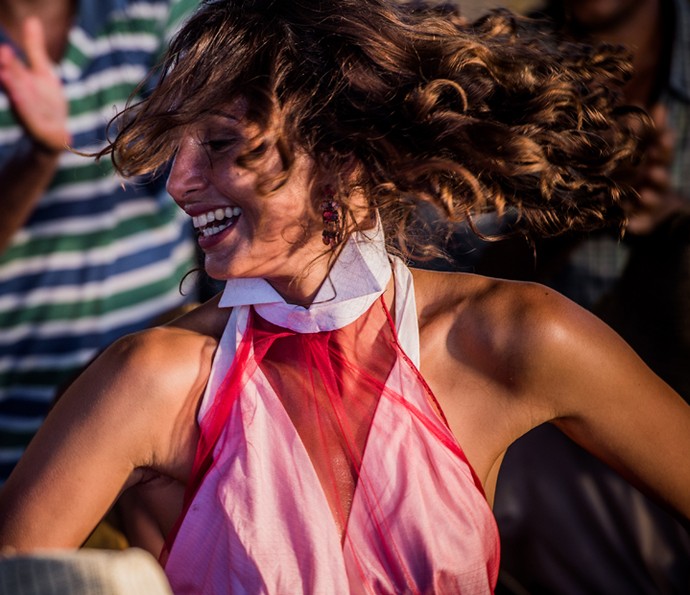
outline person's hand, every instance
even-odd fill
[[[643,161],[638,169],[635,182],[635,186],[640,196],[640,203],[628,213],[629,219],[627,230],[630,234],[643,235],[651,233],[662,220],[683,206],[684,202],[680,196],[673,190],[671,183],[670,168],[673,157],[675,140],[673,131],[668,127],[666,110],[663,105],[657,104],[649,111],[656,129],[654,138],[647,150]]]
[[[43,26],[38,18],[28,17],[22,25],[22,45],[27,57],[28,65],[24,64],[16,55],[10,45],[0,45],[0,84],[4,87],[16,116],[28,133],[42,149],[55,153],[63,151],[71,141],[71,136],[67,128],[68,114],[68,104],[61,82],[53,70],[53,66],[47,51]]]

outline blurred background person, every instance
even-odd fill
[[[187,299],[180,292],[181,278],[195,265],[191,228],[164,190],[164,180],[141,180],[123,185],[106,159],[98,163],[67,150],[67,146],[91,154],[105,144],[107,123],[157,62],[171,35],[196,5],[196,0],[4,0],[0,4],[0,484],[6,478],[45,415],[58,390],[102,348],[121,335],[146,326]]]
[[[489,245],[475,267],[479,273],[545,282],[596,313],[620,333],[659,375],[690,401],[690,175],[690,1],[681,0],[553,0],[535,14],[549,17],[566,39],[583,38],[625,45],[632,53],[634,73],[625,90],[629,102],[646,108],[656,123],[656,133],[650,142],[644,159],[634,171],[624,173],[640,192],[640,204],[630,207],[628,232],[621,242],[613,231],[585,236],[568,236],[536,244],[534,249],[521,239]],[[540,593],[690,593],[690,534],[680,524],[552,427],[541,427],[521,439],[508,451],[499,479],[495,510],[502,536],[504,589]],[[514,268],[496,267],[502,254],[511,253]]]
[[[655,121],[657,132],[650,142],[645,159],[635,171],[627,172],[640,194],[640,204],[630,208],[627,232],[632,239],[652,233],[659,224],[674,214],[690,206],[690,105],[690,3],[686,0],[553,0],[535,15],[547,15],[563,33],[565,38],[592,39],[624,46],[631,51],[634,73],[626,88],[626,98],[629,103],[646,108]],[[556,253],[562,266],[554,266],[543,274],[551,285],[590,309],[594,309],[603,296],[612,288],[627,264],[633,247],[629,241],[619,242],[613,233],[593,237],[577,237],[553,249],[547,243],[541,250],[543,257],[553,259]]]

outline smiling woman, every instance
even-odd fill
[[[124,111],[109,151],[123,175],[169,171],[168,190],[193,221],[209,274],[226,282],[224,293],[174,322],[116,342],[66,392],[0,496],[0,543],[22,549],[77,546],[121,492],[157,535],[145,545],[159,554],[175,593],[340,592],[493,592],[498,575],[498,537],[490,509],[498,468],[509,444],[538,424],[550,422],[685,517],[690,516],[690,472],[684,458],[690,446],[690,409],[607,327],[569,301],[538,285],[408,269],[399,254],[418,240],[406,233],[417,204],[432,204],[452,220],[470,220],[485,212],[515,210],[519,223],[535,233],[556,233],[572,226],[588,229],[609,217],[622,217],[622,202],[635,194],[615,181],[615,170],[635,158],[646,115],[616,103],[628,66],[614,50],[575,45],[560,47],[531,23],[501,10],[468,25],[418,1],[410,6],[387,0],[214,1],[205,3],[171,43],[163,79],[150,97]],[[655,436],[653,449],[638,437]]]

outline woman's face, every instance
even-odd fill
[[[287,299],[297,303],[308,302],[318,288],[327,271],[327,258],[315,259],[325,253],[321,237],[322,225],[310,199],[311,161],[304,155],[296,155],[293,171],[286,183],[276,190],[267,194],[257,191],[257,181],[277,175],[284,169],[271,133],[259,139],[260,155],[248,168],[238,164],[237,159],[250,146],[256,146],[255,127],[244,120],[245,107],[240,101],[185,129],[181,137],[167,185],[168,190],[179,206],[192,217],[199,244],[205,255],[205,267],[210,276],[220,279],[243,277],[264,277]]]

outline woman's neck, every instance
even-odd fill
[[[326,252],[321,251],[306,267],[303,273],[297,277],[293,276],[287,277],[274,276],[265,279],[281,296],[287,303],[309,307],[314,301],[349,238],[351,234],[365,233],[364,234],[374,233],[379,223],[377,213],[366,206],[366,201],[361,201],[364,206],[355,206],[356,213],[352,214],[356,221],[353,228],[338,246]]]
[[[328,275],[336,256],[329,254],[324,254],[308,264],[303,274],[297,277],[293,276],[272,276],[265,279],[287,303],[308,307],[312,304]]]

